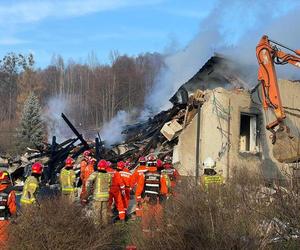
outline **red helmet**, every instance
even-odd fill
[[[69,157],[68,157],[65,162],[65,166],[68,167],[73,167],[74,162],[75,162],[73,158]]]
[[[158,159],[157,160],[157,168],[162,168],[163,167],[163,163],[162,160]]]
[[[43,170],[43,166],[42,163],[38,162],[37,162],[33,164],[32,167],[32,173],[38,174],[41,175]]]
[[[90,156],[91,155],[91,151],[89,150],[87,150],[83,152],[83,156],[86,157]]]
[[[138,160],[139,164],[141,165],[145,165],[147,161],[145,157],[143,156],[141,156]]]
[[[147,162],[147,166],[156,166],[157,164],[157,157],[154,155],[152,154],[148,156]]]
[[[164,159],[164,163],[170,163],[171,165],[172,161],[172,157],[168,155],[166,155]]]
[[[122,161],[121,161],[117,163],[117,169],[122,170],[124,169],[126,164]]]
[[[9,173],[7,171],[3,171],[3,173],[1,170],[0,175],[0,183],[2,184],[6,184],[10,183]]]
[[[108,164],[106,160],[103,159],[99,161],[97,165],[98,170],[106,170],[106,169],[108,166]]]

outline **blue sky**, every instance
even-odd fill
[[[208,16],[214,7],[216,0],[203,1],[199,0],[119,0],[52,0],[36,1],[22,0],[1,0],[0,5],[0,57],[9,52],[34,53],[37,67],[46,67],[50,62],[53,54],[61,54],[66,60],[70,58],[84,63],[89,52],[95,52],[100,62],[109,63],[109,52],[116,49],[122,54],[135,55],[145,52],[164,52],[184,47],[199,31],[201,20]]]

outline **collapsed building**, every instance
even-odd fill
[[[228,179],[236,168],[246,167],[251,171],[256,173],[260,172],[268,179],[279,179],[284,178],[286,174],[298,174],[297,163],[292,163],[296,159],[291,159],[290,163],[281,163],[278,159],[281,153],[288,154],[288,147],[284,148],[275,152],[270,138],[271,134],[265,127],[268,122],[274,116],[271,110],[263,110],[261,102],[261,89],[259,85],[252,84],[245,80],[246,78],[231,61],[216,55],[210,59],[190,80],[183,84],[170,100],[174,105],[172,109],[163,112],[143,124],[134,125],[125,130],[126,138],[124,144],[116,146],[123,149],[122,153],[148,153],[149,149],[153,148],[157,154],[164,155],[169,153],[173,155],[173,162],[181,174],[185,176],[194,176],[201,175],[203,170],[202,163],[208,157],[212,157],[216,162],[216,170]],[[283,105],[286,110],[286,123],[291,130],[291,135],[298,135],[300,126],[300,83],[286,80],[279,80],[279,86]]]
[[[203,66],[192,78],[182,85],[170,100],[173,105],[171,109],[162,112],[144,122],[126,126],[123,131],[124,138],[123,142],[110,148],[105,148],[99,137],[94,141],[87,142],[66,117],[62,114],[63,118],[77,137],[58,144],[54,140],[51,145],[47,145],[45,152],[35,152],[30,155],[24,156],[12,162],[10,171],[17,176],[23,173],[27,176],[29,167],[33,161],[41,159],[47,168],[48,179],[53,179],[63,166],[65,158],[70,155],[80,161],[80,155],[86,149],[93,149],[97,158],[104,158],[115,163],[120,160],[131,160],[133,168],[136,164],[138,157],[152,152],[162,157],[166,155],[172,155],[174,164],[182,176],[200,176],[203,171],[203,161],[208,157],[212,157],[216,162],[216,170],[226,178],[230,178],[236,168],[245,167],[256,173],[261,172],[267,179],[274,179],[283,178],[286,173],[297,174],[298,170],[298,165],[292,157],[289,164],[279,162],[280,154],[287,150],[275,150],[269,137],[270,133],[265,127],[267,123],[273,116],[272,112],[263,110],[261,102],[261,89],[259,85],[251,84],[244,73],[232,62],[219,55],[215,55],[206,62]],[[279,86],[283,105],[286,110],[286,122],[291,130],[291,134],[295,135],[299,134],[300,122],[300,83],[280,79]]]

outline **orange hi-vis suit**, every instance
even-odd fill
[[[128,168],[124,168],[123,170],[119,172],[123,181],[123,182],[125,186],[125,196],[123,196],[123,203],[125,211],[127,211],[129,205],[130,197],[131,185],[130,187],[131,182],[131,178],[132,174],[130,172]]]
[[[121,176],[120,173],[113,169],[109,167],[107,169],[107,173],[111,174],[112,178],[112,181],[109,194],[109,204],[110,208],[114,200],[115,204],[115,205],[118,211],[120,221],[121,220],[125,220],[125,211],[122,196],[124,196],[123,193],[125,193],[125,186],[124,184]]]
[[[130,185],[132,189],[134,189],[138,183],[141,176],[142,176],[148,171],[148,167],[145,165],[139,165],[135,170],[131,177],[131,183]],[[136,215],[137,217],[141,217],[143,212],[143,210],[140,202],[136,199],[136,204],[137,202],[136,209]]]
[[[141,176],[146,172],[148,171],[148,167],[144,165],[139,165],[134,171],[131,177],[130,185],[133,189],[136,186],[139,180],[140,176]]]
[[[156,167],[148,167],[148,172],[141,176],[138,183],[136,191],[136,198],[139,203],[143,201],[143,206],[144,210],[143,211],[142,220],[143,232],[147,233],[151,232],[150,227],[151,222],[153,218],[156,223],[154,226],[160,225],[162,218],[162,211],[161,198],[163,198],[167,195],[168,191],[166,180],[163,175],[158,172]]]
[[[81,192],[80,197],[81,200],[85,198],[86,197],[87,187],[86,189],[87,181],[89,177],[94,171],[94,167],[93,165],[88,163],[87,160],[82,160],[80,164],[80,178],[82,182],[82,188]]]
[[[0,249],[7,249],[8,231],[9,219],[10,217],[15,215],[17,210],[16,205],[16,197],[15,192],[12,187],[9,183],[5,184],[0,184]]]

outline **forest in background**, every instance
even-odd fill
[[[60,56],[53,56],[50,65],[43,69],[35,68],[33,55],[23,55],[12,53],[7,54],[0,62],[0,95],[1,99],[0,112],[0,152],[13,152],[16,141],[16,128],[18,127],[24,102],[32,91],[39,99],[43,113],[47,112],[49,100],[53,100],[55,105],[59,105],[59,101],[64,101],[68,104],[65,112],[71,118],[75,125],[79,125],[86,129],[99,128],[103,124],[111,119],[121,110],[128,111],[137,108],[143,108],[144,102],[146,97],[158,76],[160,71],[164,67],[163,56],[157,53],[148,53],[139,55],[135,57],[120,54],[114,51],[110,53],[110,64],[101,64],[94,53],[88,55],[85,63],[78,63],[71,59],[67,62]]]

